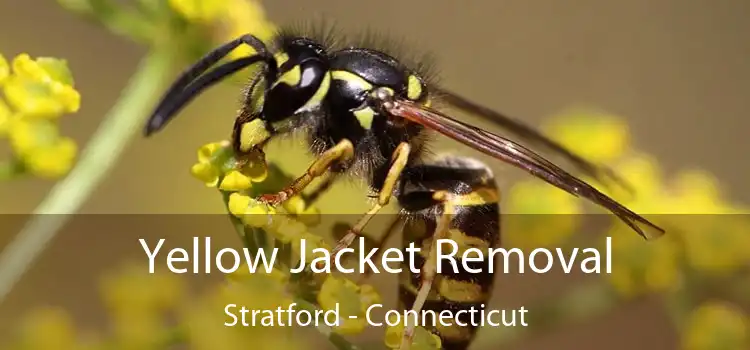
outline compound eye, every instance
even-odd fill
[[[413,74],[410,74],[407,79],[407,98],[413,101],[418,101],[422,100],[426,97],[427,93],[427,88],[423,81],[417,76]]]

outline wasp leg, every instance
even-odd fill
[[[311,206],[324,194],[330,189],[332,185],[336,182],[340,175],[340,173],[334,172],[328,172],[320,185],[309,193],[305,194],[301,194],[307,206]]]
[[[384,206],[388,204],[391,198],[398,180],[406,166],[411,150],[409,143],[401,143],[395,150],[390,167],[382,188],[379,192],[377,203],[373,205],[369,211],[359,220],[337,244],[333,250],[331,256],[335,256],[339,251],[350,246],[374,215],[378,213]]]
[[[388,226],[388,227],[385,231],[380,238],[377,239],[375,247],[374,248],[378,250],[372,260],[379,259],[382,254],[382,249],[385,244],[390,237],[396,232],[399,225],[402,221],[398,215]],[[372,275],[373,271],[372,269],[367,269],[357,283],[363,283]]]
[[[277,205],[285,201],[291,197],[302,192],[313,180],[325,174],[335,163],[348,161],[352,159],[354,154],[354,148],[352,143],[348,139],[343,139],[337,144],[320,155],[308,168],[305,174],[293,181],[291,185],[279,192],[274,194],[265,194],[260,196],[259,200],[270,205]]]
[[[437,241],[443,239],[447,239],[450,237],[449,230],[452,219],[455,212],[454,203],[448,199],[449,194],[446,192],[435,192],[433,198],[443,203],[443,212],[438,220],[436,230],[430,246],[430,250],[427,255],[421,270],[421,280],[419,289],[411,309],[413,313],[418,315],[421,311],[430,292],[437,273]],[[407,323],[404,330],[401,344],[398,350],[409,350],[413,339],[416,326],[415,322]]]

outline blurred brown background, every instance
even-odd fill
[[[443,84],[486,105],[535,123],[570,106],[595,106],[628,119],[638,148],[659,158],[667,171],[698,166],[713,173],[723,182],[727,194],[734,200],[750,203],[747,160],[750,99],[750,39],[750,1],[669,0],[569,1],[544,0],[462,1],[413,0],[409,1],[280,0],[263,2],[272,20],[279,24],[321,15],[332,18],[346,31],[370,27],[419,44],[419,48],[436,53]],[[195,156],[193,150],[204,142],[226,138],[234,114],[238,93],[237,87],[223,86],[210,91],[155,140],[137,140],[120,161],[109,178],[83,208],[84,213],[222,213],[219,197],[193,180],[187,171]],[[93,132],[134,69],[143,49],[69,14],[52,1],[7,1],[0,2],[0,50],[7,58],[24,51],[34,56],[54,56],[67,58],[83,98],[81,112],[64,120],[64,130],[83,144]],[[55,241],[53,249],[24,279],[17,290],[0,308],[0,330],[7,328],[22,311],[40,301],[67,306],[86,319],[93,307],[87,305],[98,269],[116,263],[107,251],[132,242],[132,235],[110,235],[91,241],[75,235],[62,236]],[[638,347],[652,349],[674,348],[673,336],[660,317],[645,304],[616,312],[608,318],[557,332],[519,347],[525,349],[570,348],[584,340],[614,349]],[[32,180],[0,186],[0,213],[29,213],[52,185]],[[298,171],[306,166],[306,158],[296,156],[299,161],[284,167]],[[352,214],[364,208],[364,200],[352,207]],[[528,290],[535,289],[533,278],[527,278]],[[447,142],[439,144],[444,148],[455,147]],[[3,235],[0,245],[11,238]]]

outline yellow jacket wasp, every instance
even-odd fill
[[[497,247],[500,238],[499,195],[491,171],[479,161],[459,156],[447,156],[437,159],[423,159],[426,132],[434,131],[523,170],[573,195],[583,197],[609,210],[646,239],[662,236],[663,230],[538,154],[511,140],[459,121],[431,106],[438,101],[493,121],[517,136],[565,157],[587,175],[599,180],[605,177],[616,178],[609,170],[590,163],[525,125],[430,83],[428,73],[405,64],[382,50],[363,45],[338,47],[322,36],[285,30],[280,32],[270,48],[252,35],[244,35],[213,50],[188,69],[175,81],[153,113],[145,129],[146,136],[164,127],[185,105],[207,88],[245,67],[260,63],[262,69],[245,91],[243,105],[235,122],[232,136],[233,148],[238,155],[260,150],[267,140],[301,130],[308,136],[310,150],[317,158],[305,173],[280,192],[261,196],[260,200],[275,205],[302,191],[315,179],[330,171],[363,177],[377,195],[377,202],[336,246],[335,251],[348,247],[370,219],[395,196],[401,207],[403,216],[419,219],[424,225],[405,228],[404,240],[424,245],[417,264],[424,264],[420,274],[403,276],[400,291],[400,298],[405,307],[415,310],[468,309],[485,303],[492,286],[492,276],[475,276],[460,273],[436,279],[435,239],[470,239],[487,247]],[[441,338],[445,349],[466,349],[475,332],[474,328],[439,328],[435,330]],[[255,50],[255,54],[211,67],[240,45],[247,45]],[[401,348],[408,349],[414,329],[407,326]]]

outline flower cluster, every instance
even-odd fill
[[[715,179],[710,174],[695,170],[682,171],[670,178],[661,173],[658,164],[651,156],[634,150],[626,123],[618,117],[600,112],[589,112],[577,110],[553,118],[546,126],[546,131],[565,146],[595,162],[614,165],[613,170],[631,185],[635,193],[628,193],[617,187],[600,187],[602,191],[611,195],[627,207],[665,228],[670,233],[658,240],[646,242],[630,231],[628,227],[619,222],[614,222],[607,235],[613,237],[615,273],[609,276],[613,285],[624,294],[635,295],[642,292],[663,291],[678,284],[685,266],[707,273],[720,273],[734,271],[750,262],[750,255],[746,254],[750,246],[750,237],[746,233],[750,223],[742,215],[719,215],[743,213],[743,208],[730,203],[723,197]],[[555,188],[534,180],[528,180],[515,185],[509,193],[509,207],[512,212],[531,213],[577,214],[583,212],[583,202]],[[546,236],[533,234],[535,230],[524,227],[509,232],[509,242],[537,246],[563,243],[577,228],[571,215],[562,215],[570,220],[560,219],[554,230],[546,230]],[[590,180],[597,187],[602,185]],[[598,147],[591,147],[593,141]]]
[[[258,1],[236,0],[207,0],[202,1],[190,0],[169,0],[170,7],[180,16],[187,21],[198,25],[211,26],[217,29],[213,33],[214,39],[219,42],[223,42],[234,39],[247,33],[252,33],[265,42],[269,41],[275,33],[275,26],[266,17],[264,9]],[[241,46],[229,55],[233,58],[241,57],[252,53],[252,48]]]
[[[148,275],[144,267],[129,267],[105,280],[102,288],[106,305],[113,319],[111,332],[94,337],[76,331],[68,314],[55,309],[45,309],[31,315],[13,348],[26,349],[109,349],[169,348],[180,343],[197,349],[246,348],[248,343],[260,348],[306,349],[299,337],[290,337],[288,331],[272,327],[224,327],[225,316],[215,311],[230,303],[241,302],[249,309],[272,310],[298,302],[327,310],[339,304],[344,317],[343,323],[328,334],[359,334],[365,327],[363,312],[380,298],[373,287],[331,275],[312,280],[293,279],[285,270],[276,268],[269,274],[234,274],[216,288],[197,298],[190,297],[182,280],[167,272]],[[73,81],[64,61],[46,58],[32,59],[27,55],[20,55],[10,64],[0,55],[0,81],[5,97],[0,103],[0,136],[9,138],[15,157],[7,166],[8,174],[26,172],[48,177],[60,176],[69,169],[76,153],[75,142],[59,135],[55,123],[60,115],[77,111],[81,99],[73,87]],[[204,53],[208,47],[250,32],[268,43],[276,29],[266,18],[263,10],[257,1],[235,0],[224,1],[201,0],[136,1],[136,5],[110,1],[78,0],[58,0],[61,5],[78,14],[98,22],[117,33],[159,49],[179,52],[178,58],[189,58]],[[302,239],[307,240],[307,249],[330,248],[321,237],[310,233],[306,227],[317,222],[318,213],[299,196],[288,199],[281,208],[271,208],[254,202],[254,193],[261,192],[270,171],[263,160],[246,157],[237,162],[226,142],[206,144],[198,151],[198,161],[191,169],[192,174],[208,186],[217,188],[225,197],[228,210],[244,228],[240,234],[266,235],[271,244],[299,257]],[[249,54],[250,47],[241,46],[231,53],[229,59]],[[298,299],[311,293],[300,287],[312,287],[314,298]],[[278,209],[284,209],[286,215],[274,215]],[[360,321],[350,319],[350,315],[358,315]]]
[[[750,256],[746,253],[750,247],[750,238],[747,234],[750,222],[741,212],[742,208],[731,204],[721,196],[715,179],[709,175],[698,171],[683,171],[670,180],[665,181],[654,161],[645,156],[635,156],[620,163],[615,169],[634,182],[638,198],[623,203],[636,211],[651,214],[650,218],[666,228],[668,235],[658,240],[647,242],[641,240],[635,242],[623,232],[622,227],[613,227],[609,235],[620,254],[615,256],[616,264],[621,266],[618,273],[610,275],[615,285],[637,284],[654,287],[650,291],[663,291],[667,285],[680,283],[682,274],[693,273],[708,275],[721,275],[732,274],[750,263]],[[616,280],[638,275],[643,277],[629,282]],[[648,287],[642,292],[649,292]]]
[[[750,234],[750,220],[743,214],[748,212],[746,207],[729,202],[723,195],[716,180],[712,175],[700,170],[683,170],[672,176],[662,173],[657,161],[651,156],[635,150],[625,122],[615,116],[599,112],[587,112],[579,110],[564,114],[552,120],[546,127],[547,132],[563,145],[593,161],[613,165],[614,172],[623,177],[633,187],[634,195],[612,186],[599,188],[637,213],[645,215],[649,220],[666,229],[667,235],[655,240],[645,241],[625,225],[614,218],[605,236],[612,237],[612,274],[606,275],[605,279],[616,293],[625,299],[649,293],[664,293],[670,298],[670,293],[697,293],[695,283],[703,278],[725,277],[746,273],[750,258]],[[691,312],[686,328],[683,345],[685,349],[746,348],[748,343],[747,318],[741,311],[724,302],[710,302],[699,306]],[[527,213],[581,213],[583,202],[576,199],[565,200],[560,197],[561,190],[532,181],[516,184],[510,191],[509,205],[512,211]],[[548,237],[534,234],[533,225],[510,231],[508,241],[531,246],[563,244],[579,227],[573,222],[557,219],[555,230],[547,230]],[[549,235],[550,231],[563,231],[554,234]],[[597,187],[602,185],[590,180]],[[687,280],[694,281],[689,286]]]
[[[559,246],[564,243],[580,229],[579,215],[584,213],[584,202],[555,187],[534,179],[519,181],[509,189],[506,213],[511,214],[505,236],[507,244],[515,247],[531,249],[539,247]],[[550,135],[563,145],[574,151],[585,159],[598,163],[607,164],[620,157],[628,150],[630,138],[627,123],[616,117],[600,111],[572,110],[551,119],[544,127],[546,135]],[[590,147],[595,143],[597,147]]]
[[[114,32],[151,47],[171,47],[179,59],[192,61],[220,43],[225,43],[249,32],[268,43],[276,32],[276,28],[266,17],[265,11],[259,1],[253,0],[137,0],[134,6],[125,2],[90,0],[56,0],[65,8],[87,19],[97,22]],[[228,55],[230,59],[252,54],[252,49],[243,44]]]
[[[254,233],[268,235],[262,239],[273,242],[273,246],[283,248],[288,247],[289,256],[281,259],[297,262],[302,253],[311,260],[317,257],[316,249],[333,250],[320,235],[312,234],[308,228],[316,223],[319,215],[315,207],[311,207],[299,196],[293,196],[283,203],[281,208],[271,207],[254,198],[263,191],[264,182],[274,177],[269,177],[269,168],[260,152],[243,155],[241,161],[236,159],[228,142],[214,142],[202,146],[198,152],[198,162],[191,167],[191,174],[209,187],[216,187],[225,194],[227,209],[244,227],[252,229]],[[276,276],[276,280],[287,285],[286,290],[296,291],[297,297],[310,294],[315,295],[315,301],[322,310],[332,310],[338,306],[341,316],[340,324],[332,330],[339,335],[360,334],[367,326],[365,312],[372,305],[381,301],[380,297],[374,288],[367,284],[358,284],[346,278],[330,274],[325,275],[321,278],[313,277],[309,280],[299,279],[291,284],[289,273],[275,268],[272,275]],[[439,338],[420,327],[416,333],[415,349],[440,349]],[[386,339],[392,342],[395,332],[403,332],[389,328]],[[306,243],[302,252],[302,239]]]
[[[59,128],[59,120],[62,115],[78,112],[80,105],[80,94],[75,90],[72,76],[64,60],[46,57],[41,57],[34,59],[27,54],[19,54],[10,63],[0,54],[0,85],[4,98],[0,98],[0,136],[7,139],[13,152],[11,159],[0,160],[0,178],[9,178],[25,174],[46,178],[57,178],[66,174],[74,163],[77,151],[76,143],[71,138],[61,135]]]
[[[750,319],[737,307],[728,303],[719,301],[709,301],[699,306],[690,314],[686,330],[683,336],[683,349],[688,350],[733,349],[747,349],[750,345]]]
[[[358,285],[346,278],[330,275],[325,280],[320,289],[317,300],[322,309],[327,310],[335,309],[338,304],[343,319],[341,325],[335,330],[342,334],[357,334],[363,331],[367,325],[365,314],[366,310],[371,306],[380,302],[381,298],[372,286],[368,285]]]
[[[292,301],[285,292],[283,280],[272,274],[261,273],[238,276],[196,295],[189,294],[185,281],[180,277],[167,271],[158,271],[154,274],[148,274],[146,265],[126,265],[106,276],[102,283],[101,291],[111,319],[109,332],[97,332],[97,336],[77,331],[70,316],[62,310],[49,308],[40,309],[27,316],[14,343],[10,344],[9,349],[39,350],[56,349],[157,349],[170,348],[177,345],[187,345],[192,349],[244,349],[250,343],[260,348],[308,349],[298,338],[287,337],[289,330],[278,327],[225,327],[226,317],[221,311],[228,304],[240,302],[249,309],[273,310],[279,307],[286,308]]]

